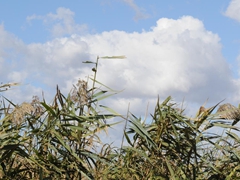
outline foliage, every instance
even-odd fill
[[[94,70],[93,87],[88,88],[88,83],[83,80],[79,80],[77,85],[75,85],[67,97],[63,95],[58,87],[52,104],[48,104],[44,99],[41,102],[38,97],[34,97],[31,103],[24,102],[20,105],[16,105],[5,97],[3,97],[1,110],[2,118],[0,122],[0,162],[1,166],[0,175],[1,179],[94,179],[93,171],[97,168],[97,161],[107,162],[108,160],[99,156],[96,147],[102,142],[98,136],[98,132],[106,130],[111,124],[107,123],[107,120],[116,116],[113,111],[110,113],[106,111],[112,109],[100,105],[99,101],[110,96],[109,92],[116,93],[104,86],[106,90],[101,90],[101,88],[96,88],[95,85],[100,83],[96,79],[96,70]],[[8,87],[8,85],[4,85],[1,87]]]
[[[88,81],[79,80],[66,97],[61,92],[58,86],[52,103],[47,103],[44,98],[40,101],[38,97],[34,97],[31,103],[24,102],[18,106],[5,97],[2,97],[0,113],[1,113],[0,128],[0,179],[38,179],[42,180],[53,179],[91,179],[114,180],[119,179],[123,180],[162,179],[210,179],[240,179],[240,173],[240,143],[238,123],[240,115],[240,110],[229,103],[220,105],[221,101],[211,108],[200,107],[195,118],[189,118],[184,114],[184,110],[174,103],[170,96],[162,102],[158,98],[151,120],[144,120],[128,112],[128,117],[124,118],[110,108],[100,104],[102,100],[117,93],[96,80],[99,57],[96,62],[86,61],[85,63],[93,64],[93,78],[89,78],[92,82],[91,88]],[[111,144],[102,144],[98,133],[113,125],[108,120],[118,116],[126,120],[126,127],[123,133],[127,146],[115,147]],[[12,84],[2,84],[0,88],[1,92],[14,85],[18,84]],[[105,59],[125,58],[123,55],[113,57],[101,57]],[[216,128],[222,130],[222,134],[216,133]]]
[[[171,101],[171,97],[169,97],[161,103],[158,99],[154,113],[152,116],[152,122],[148,123],[137,117],[132,114],[128,120],[130,123],[129,129],[124,132],[128,145],[122,148],[113,155],[111,153],[114,151],[108,151],[106,158],[111,159],[111,163],[105,167],[101,174],[106,179],[195,179],[240,179],[239,157],[240,153],[239,148],[240,144],[240,140],[238,136],[234,131],[239,131],[239,128],[231,125],[230,119],[220,119],[227,111],[219,111],[215,114],[211,114],[219,104],[207,109],[201,106],[196,117],[192,119],[185,116],[182,109],[180,109]],[[224,133],[221,135],[214,133],[216,127],[223,128]],[[228,113],[232,112],[237,113],[229,110]]]

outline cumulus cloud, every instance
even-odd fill
[[[240,1],[238,0],[231,0],[231,1],[225,13],[225,15],[240,22]]]
[[[129,33],[118,31],[105,32],[101,34],[88,36],[83,40],[87,42],[92,53],[101,54],[125,54],[128,58],[127,60],[111,61],[102,60],[99,71],[104,73],[99,73],[99,76],[102,80],[118,89],[125,89],[125,96],[131,98],[140,97],[144,99],[156,97],[158,94],[164,97],[168,95],[172,95],[179,98],[186,96],[187,99],[200,102],[209,97],[215,101],[227,96],[227,91],[233,91],[233,86],[231,80],[231,73],[227,64],[221,53],[221,48],[220,39],[217,35],[205,30],[204,26],[201,21],[188,16],[176,20],[164,18],[160,19],[154,27],[150,31],[146,31],[139,33]]]
[[[27,17],[26,19],[28,23],[30,23],[34,20],[43,20],[44,24],[48,26],[50,30],[50,31],[54,37],[60,37],[64,35],[69,35],[75,33],[81,33],[86,31],[87,29],[87,25],[85,24],[80,25],[75,23],[74,19],[74,15],[75,13],[71,11],[72,10],[65,8],[61,7],[57,9],[56,14],[50,13],[44,16],[37,15],[35,14]]]
[[[82,63],[82,61],[90,60],[94,61],[97,56],[125,55],[128,59],[113,60],[100,59],[98,72],[97,76],[99,81],[114,89],[121,90],[125,90],[107,102],[115,107],[122,113],[126,113],[129,101],[131,104],[131,110],[140,115],[145,114],[147,104],[149,103],[149,112],[152,112],[154,106],[158,95],[162,100],[171,94],[176,101],[181,101],[184,97],[187,104],[202,104],[208,97],[210,102],[215,103],[234,94],[237,87],[237,83],[233,79],[228,65],[221,52],[221,43],[218,35],[206,30],[203,23],[199,20],[190,16],[185,16],[177,19],[160,18],[150,30],[145,30],[141,32],[128,33],[123,31],[111,31],[98,34],[93,34],[83,35],[73,34],[69,37],[60,37],[44,43],[39,43],[25,44],[2,29],[0,31],[4,37],[1,41],[0,46],[9,47],[13,48],[15,53],[2,50],[0,61],[4,61],[4,65],[9,68],[5,73],[6,81],[17,79],[23,81],[30,86],[28,94],[35,93],[40,93],[42,88],[46,95],[54,92],[57,83],[65,94],[79,78],[84,78],[91,74],[91,66]],[[57,14],[47,14],[48,18],[53,19],[66,16],[66,14],[60,17],[59,8]],[[12,54],[16,54],[18,61],[14,61],[14,56],[10,62],[6,58]],[[67,13],[70,17],[74,16],[70,10]],[[73,26],[78,26],[71,21]],[[30,20],[38,17],[31,17]]]
[[[123,0],[126,4],[130,6],[135,12],[135,16],[134,19],[136,20],[145,19],[149,17],[149,15],[145,13],[145,10],[137,5],[134,1],[135,0]]]
[[[25,46],[24,48],[24,43],[12,34],[11,34],[6,31],[5,32],[4,26],[2,23],[0,26],[0,37],[1,35],[0,44],[0,64],[1,62],[0,70],[0,75],[2,78],[3,79],[1,81],[5,80],[10,81],[13,79],[11,78],[5,78],[8,77],[8,74],[12,73],[12,69],[17,68],[21,69],[21,66],[18,65],[18,63],[21,59],[21,52],[24,52]]]
[[[44,16],[34,15],[27,18],[29,22],[36,20],[41,20],[48,26],[55,37],[51,40],[43,43],[38,43],[26,44],[15,36],[4,29],[4,24],[0,25],[0,68],[1,82],[20,82],[22,86],[16,87],[12,90],[5,92],[5,96],[17,103],[30,100],[35,95],[41,96],[43,90],[46,100],[52,100],[57,83],[65,95],[79,78],[86,79],[88,75],[92,73],[92,66],[81,63],[87,60],[94,61],[97,56],[103,56],[126,55],[127,59],[112,60],[100,59],[97,77],[99,81],[114,89],[124,91],[105,102],[106,104],[124,115],[127,113],[128,105],[130,101],[130,111],[137,116],[145,116],[148,106],[148,113],[152,113],[158,94],[161,101],[170,95],[178,102],[181,102],[184,98],[188,108],[199,107],[209,98],[208,103],[215,104],[225,98],[232,99],[236,102],[239,101],[239,95],[240,81],[237,79],[233,79],[229,66],[222,54],[221,40],[219,36],[205,29],[204,24],[199,20],[190,16],[186,16],[176,19],[161,18],[149,30],[145,30],[141,32],[108,31],[97,34],[89,34],[79,35],[84,28],[74,22],[74,13],[68,9],[64,8],[58,8],[55,14],[51,13]],[[127,3],[138,10],[138,6],[134,6],[134,1],[124,1]],[[61,37],[67,34],[71,36],[66,37]],[[113,141],[120,138],[115,136]],[[122,128],[118,128],[120,135]]]
[[[239,80],[233,78],[228,64],[222,54],[222,50],[221,41],[219,36],[205,29],[204,24],[199,20],[190,16],[185,16],[178,19],[161,18],[150,29],[139,32],[128,33],[123,31],[113,31],[103,32],[99,34],[84,34],[86,35],[73,34],[68,37],[59,37],[44,43],[39,43],[25,44],[15,36],[5,31],[3,25],[0,25],[0,60],[1,64],[0,69],[0,74],[3,82],[21,81],[23,85],[11,91],[6,92],[8,97],[18,101],[31,99],[32,96],[37,95],[41,96],[43,90],[46,97],[52,98],[57,84],[58,84],[63,93],[67,93],[75,82],[80,78],[86,79],[88,75],[92,73],[92,66],[81,63],[87,60],[95,61],[97,56],[108,56],[125,55],[128,59],[100,59],[97,79],[101,82],[114,89],[124,91],[108,100],[106,105],[110,106],[122,114],[126,114],[130,101],[130,111],[139,116],[145,116],[148,105],[148,113],[152,113],[158,96],[159,95],[161,101],[170,95],[179,103],[184,99],[189,108],[199,107],[209,98],[208,103],[215,104],[225,98],[232,98],[237,101],[240,85]],[[48,19],[58,19],[63,20],[66,14],[61,17],[59,12],[56,14],[47,14]],[[78,26],[71,19],[65,23],[74,27]],[[72,11],[68,10],[68,17],[73,17]],[[36,17],[29,17],[30,21],[34,19],[43,17],[34,16]],[[67,31],[69,34],[73,31]]]

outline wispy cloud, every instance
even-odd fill
[[[87,29],[87,25],[85,24],[80,25],[75,23],[74,18],[74,12],[73,12],[69,9],[61,7],[59,8],[58,8],[55,14],[51,13],[48,14],[44,16],[38,15],[35,14],[27,17],[26,19],[28,23],[30,23],[34,20],[42,20],[47,27],[49,27],[50,31],[54,37],[59,37],[65,35],[69,35],[75,33],[81,33],[86,31]]]
[[[145,10],[137,5],[134,1],[135,0],[122,0],[131,7],[135,12],[135,16],[134,18],[136,21],[141,19],[145,19],[149,18],[149,16],[146,12],[145,14]]]

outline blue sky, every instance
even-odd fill
[[[224,99],[237,105],[240,99],[240,81],[239,76],[240,46],[240,0],[220,0],[216,1],[198,0],[170,0],[166,1],[156,0],[95,0],[81,1],[73,0],[69,1],[57,0],[45,1],[47,0],[37,1],[25,0],[20,2],[9,0],[0,2],[0,32],[1,38],[0,42],[1,82],[6,83],[16,81],[24,85],[5,93],[19,102],[26,100],[31,100],[32,96],[37,95],[41,96],[42,90],[50,99],[54,93],[56,84],[66,93],[79,78],[85,78],[91,71],[91,67],[84,66],[81,62],[87,60],[95,60],[96,56],[115,55],[127,55],[127,60],[101,62],[98,76],[100,81],[116,89],[125,89],[123,93],[110,100],[110,104],[122,113],[126,112],[128,102],[131,102],[132,111],[143,115],[149,102],[153,107],[158,95],[163,99],[170,95],[179,103],[184,97],[188,108],[200,106],[209,98],[209,103],[214,104]]]
[[[42,21],[36,20],[29,24],[26,19],[28,16],[35,15],[43,16],[49,13],[55,13],[58,7],[64,7],[70,9],[74,14],[74,21],[78,24],[86,24],[88,28],[87,33],[100,33],[104,31],[119,30],[130,32],[141,32],[143,29],[148,30],[155,24],[158,19],[163,17],[176,19],[185,15],[190,15],[204,22],[204,26],[208,30],[218,34],[221,38],[224,56],[227,58],[233,63],[239,51],[239,23],[223,15],[231,0],[209,1],[204,0],[178,1],[174,0],[164,1],[155,0],[147,1],[141,0],[132,2],[139,10],[134,9],[130,4],[131,1],[117,0],[91,0],[82,2],[74,0],[73,1],[53,0],[51,2],[43,1],[32,1],[28,0],[18,3],[12,0],[8,1],[2,1],[0,4],[0,16],[6,30],[14,34],[26,43],[40,42],[44,42],[52,38],[48,31],[48,27],[44,26]],[[138,14],[142,14],[142,17],[138,17]]]

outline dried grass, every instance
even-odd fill
[[[20,105],[16,105],[11,114],[12,116],[12,122],[16,124],[21,124],[24,120],[24,118],[26,115],[34,113],[35,109],[33,105],[32,107],[32,104],[25,102],[24,102]]]

